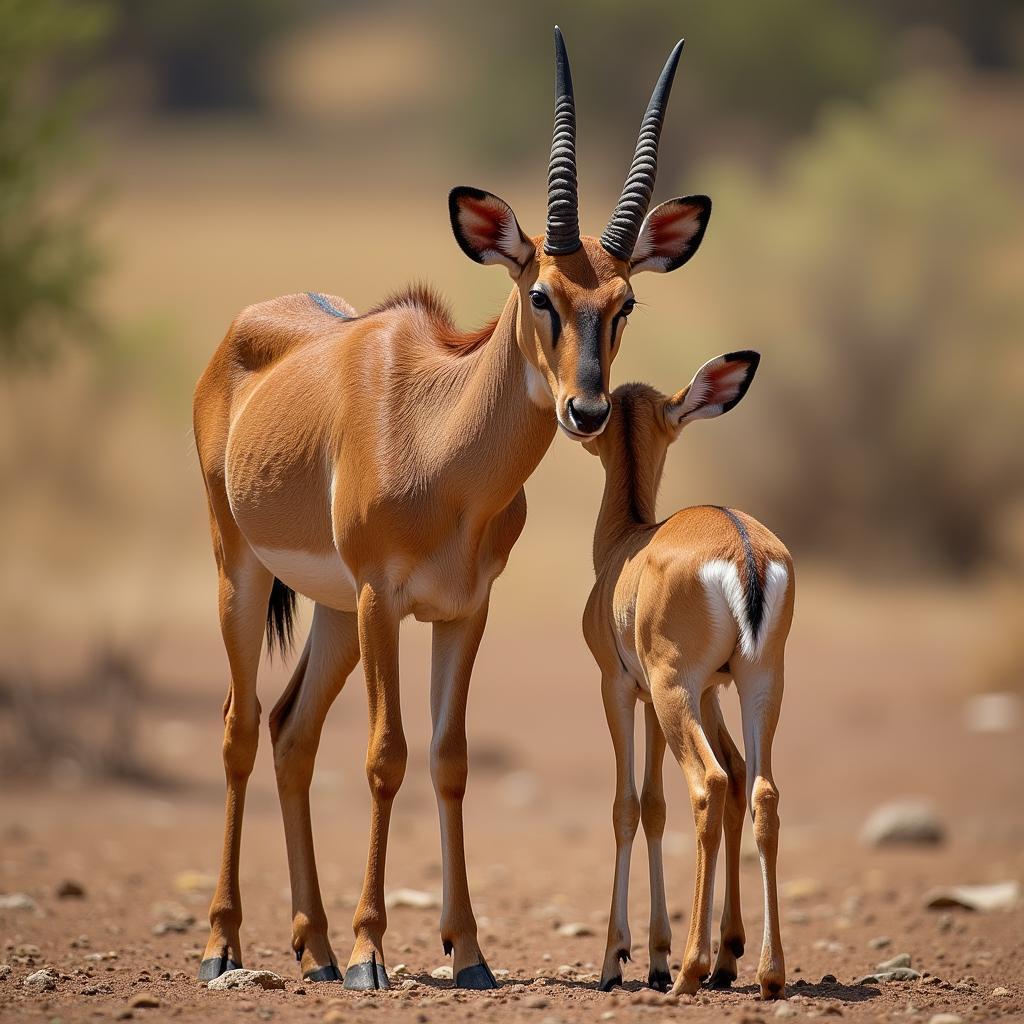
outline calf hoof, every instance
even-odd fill
[[[781,978],[767,978],[759,981],[762,1000],[773,1000],[784,997],[784,980]]]
[[[242,965],[226,955],[211,957],[203,960],[200,965],[198,975],[198,980],[208,982],[232,970],[241,969]]]
[[[622,987],[623,981],[621,974],[619,974],[600,981],[599,988],[600,992],[610,992],[616,987]]]
[[[499,988],[498,983],[485,960],[481,960],[479,964],[464,968],[459,971],[455,979],[455,987],[474,990],[486,990]]]
[[[390,989],[390,982],[383,964],[378,963],[375,954],[371,961],[350,965],[344,973],[344,989],[365,991]]]
[[[330,982],[341,981],[346,977],[335,964],[330,964],[325,966],[308,971],[303,976],[303,980],[314,982]]]
[[[735,971],[720,966],[707,980],[705,984],[708,988],[713,989],[722,990],[731,988],[737,977]]]
[[[649,972],[648,981],[649,987],[661,992],[667,992],[672,984],[672,979],[668,970],[653,969]]]

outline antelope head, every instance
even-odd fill
[[[457,187],[449,194],[449,210],[455,238],[468,257],[482,264],[504,264],[520,292],[518,344],[527,362],[531,399],[554,409],[560,427],[574,440],[585,441],[602,433],[611,412],[609,372],[635,301],[631,280],[640,271],[666,272],[677,269],[693,255],[702,239],[712,207],[709,197],[698,195],[675,198],[648,212],[656,177],[658,146],[670,92],[683,43],[675,45],[658,80],[644,116],[632,164],[615,210],[599,239],[580,235],[575,143],[576,119],[571,73],[562,34],[555,28],[555,119],[548,182],[547,224],[544,236],[527,237],[510,206],[494,194],[467,187]]]

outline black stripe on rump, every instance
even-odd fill
[[[739,534],[744,551],[745,594],[748,620],[753,638],[757,639],[764,615],[764,582],[760,575],[747,528],[738,515],[731,509],[719,506],[714,506],[727,516]]]

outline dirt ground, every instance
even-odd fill
[[[1003,625],[987,603],[963,592],[901,591],[853,593],[808,578],[801,589],[776,758],[783,824],[780,872],[788,979],[785,1004],[761,1003],[754,980],[762,922],[760,877],[748,847],[741,872],[747,947],[735,989],[675,1000],[647,990],[647,867],[642,834],[634,850],[631,898],[633,962],[625,966],[626,988],[608,995],[596,991],[610,896],[612,759],[594,671],[564,612],[505,615],[499,593],[478,664],[470,710],[471,779],[465,808],[470,876],[483,949],[503,984],[489,994],[460,992],[430,974],[443,964],[435,907],[391,909],[385,949],[396,988],[373,996],[300,981],[289,952],[290,916],[284,849],[267,742],[263,742],[249,793],[242,856],[245,966],[270,969],[289,979],[285,991],[211,992],[193,979],[206,938],[205,913],[219,853],[222,799],[219,741],[222,664],[215,627],[186,637],[165,637],[155,652],[133,747],[155,776],[144,785],[104,780],[59,764],[42,778],[7,782],[0,806],[0,893],[29,896],[28,907],[1,910],[0,1021],[36,1022],[109,1020],[438,1021],[768,1021],[777,1017],[920,1021],[951,1012],[968,1021],[1024,1019],[1024,908],[987,913],[925,909],[925,895],[933,886],[1024,878],[1024,758],[1020,723],[996,733],[972,731],[965,723],[964,706],[984,654]],[[366,717],[358,672],[338,700],[325,731],[313,797],[320,875],[336,953],[344,964],[351,945],[350,923],[364,863],[368,802],[362,768]],[[406,630],[402,686],[411,765],[394,810],[387,888],[440,892],[437,816],[427,770],[427,630]],[[691,812],[678,772],[670,770],[666,865],[676,967],[689,917],[693,864]],[[931,799],[948,835],[939,845],[874,849],[857,836],[872,808],[905,795]],[[908,952],[920,981],[857,984],[876,962]],[[23,979],[47,964],[61,973],[52,991],[27,989]],[[275,665],[260,684],[264,708],[271,706],[286,669]],[[66,879],[81,884],[83,897],[57,896]],[[142,992],[152,994],[155,1007],[129,1007]]]

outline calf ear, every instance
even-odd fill
[[[449,211],[453,231],[460,248],[474,261],[484,264],[503,264],[513,277],[517,278],[535,253],[535,247],[522,231],[510,206],[497,196],[474,188],[461,186],[452,189],[449,195]]]
[[[760,359],[759,353],[747,350],[730,353],[712,359],[701,367],[688,385],[665,403],[664,412],[666,424],[676,436],[685,424],[697,419],[716,417],[732,409],[744,397],[755,375]]]
[[[631,273],[647,270],[666,272],[675,270],[686,262],[696,251],[704,235],[711,211],[711,200],[706,196],[697,195],[674,199],[657,206],[645,219],[631,258]]]

